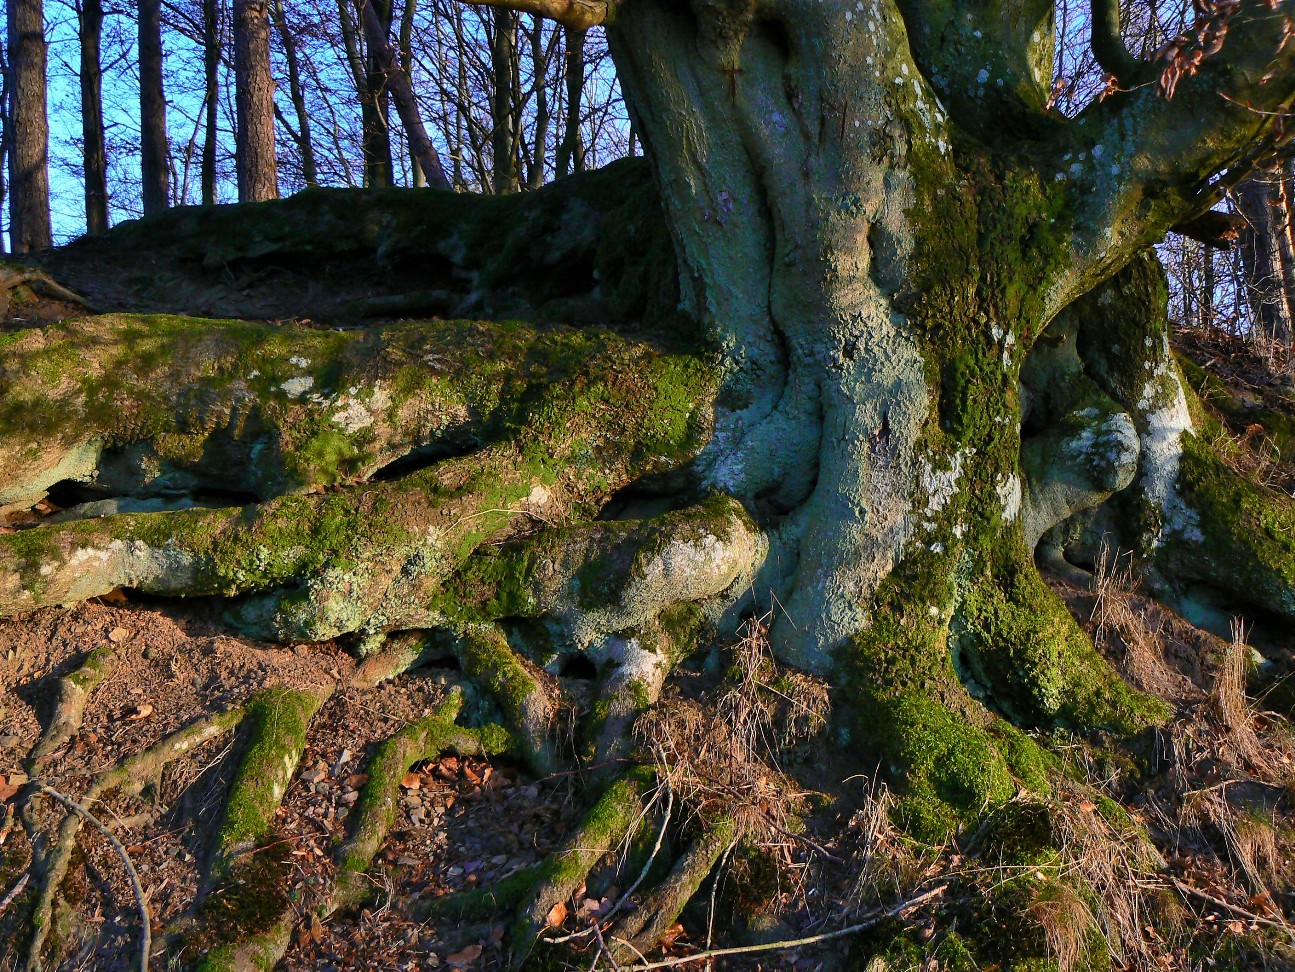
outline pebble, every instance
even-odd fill
[[[341,798],[342,803],[348,806],[352,805],[359,799],[359,792],[354,789],[343,794]]]
[[[465,873],[464,868],[455,864],[449,868],[446,875],[453,877],[459,876]]]
[[[413,822],[417,824],[423,823],[426,819],[426,812],[420,807],[411,809],[410,813],[410,817]]]
[[[317,767],[302,772],[301,777],[304,782],[314,784],[319,782],[327,776],[326,770]]]
[[[404,802],[407,807],[414,808],[421,807],[424,805],[421,797],[414,795],[409,795],[404,798]]]
[[[15,747],[20,741],[20,737],[13,735],[2,735],[0,738],[0,750],[6,750]]]

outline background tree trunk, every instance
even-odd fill
[[[412,90],[412,36],[415,17],[417,10],[417,0],[406,0],[401,12],[398,47],[400,70],[409,81]],[[418,152],[414,149],[412,136],[409,136],[409,155],[411,171],[411,182],[414,187],[423,187],[428,183]],[[417,112],[416,101],[413,109]]]
[[[239,201],[261,201],[278,197],[277,168],[275,149],[274,85],[271,75],[268,12],[265,0],[234,0],[233,11],[237,116],[236,161]]]
[[[1294,334],[1292,298],[1295,291],[1288,287],[1287,253],[1290,249],[1290,212],[1281,189],[1281,175],[1259,174],[1243,182],[1235,192],[1236,204],[1248,223],[1241,240],[1240,251],[1245,271],[1247,291],[1253,308],[1256,321],[1267,335],[1288,344]]]
[[[6,37],[0,37],[0,213],[7,198],[8,184],[7,176],[11,133],[10,111],[10,76]],[[0,254],[4,254],[7,250],[6,234],[0,231]]]
[[[10,230],[12,251],[20,253],[48,248],[52,243],[49,200],[48,157],[49,135],[47,113],[46,73],[47,54],[42,0],[8,0],[8,47],[10,59],[10,132]]]
[[[164,211],[170,205],[166,105],[163,78],[163,53],[160,16],[162,0],[138,0],[138,37],[140,81],[141,157],[142,203],[144,215]]]
[[[294,137],[301,155],[302,177],[306,186],[318,186],[317,163],[311,133],[310,117],[302,84],[296,38],[288,24],[282,0],[275,0],[273,9],[275,24],[283,47],[289,82],[289,95],[293,105],[297,126]]]
[[[585,164],[581,128],[582,96],[585,82],[585,66],[584,51],[587,31],[581,29],[566,27],[564,31],[564,76],[566,95],[566,113],[563,136],[558,147],[555,168],[558,177],[585,170]]]
[[[216,157],[219,133],[219,74],[221,51],[221,0],[202,0],[203,35],[205,129],[201,162],[201,200],[203,205],[214,205],[216,201]]]
[[[102,0],[81,0],[77,7],[80,45],[80,79],[84,182],[87,234],[104,233],[109,227],[105,141],[102,100],[102,80],[100,46],[103,17]]]
[[[366,167],[366,185],[373,187],[386,187],[395,184],[389,118],[389,91],[386,84],[381,52],[366,42],[364,64],[364,92],[362,96],[363,150]],[[389,34],[393,11],[391,0],[365,0],[372,4],[384,37]]]
[[[516,121],[513,109],[516,78],[516,52],[515,35],[518,15],[510,10],[495,8],[492,12],[493,31],[491,49],[491,63],[494,88],[491,101],[493,176],[493,187],[496,194],[516,192],[519,188],[516,152]]]

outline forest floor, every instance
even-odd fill
[[[257,849],[298,918],[282,969],[496,969],[503,965],[507,912],[480,923],[411,918],[426,901],[459,891],[496,888],[558,847],[581,820],[578,773],[531,779],[509,761],[444,757],[417,765],[404,779],[395,825],[378,857],[371,905],[322,920],[311,912],[334,878],[333,854],[363,784],[365,756],[378,741],[435,710],[461,680],[453,668],[423,668],[362,688],[357,661],[337,643],[273,645],[231,635],[210,602],[147,598],[124,591],[79,605],[0,621],[0,972],[16,968],[23,931],[14,921],[32,853],[13,815],[25,775],[20,764],[49,718],[58,682],[94,649],[110,646],[120,663],[98,690],[79,730],[45,767],[46,784],[75,798],[98,772],[199,717],[242,703],[262,687],[336,688],[311,724],[305,755],[279,810],[275,835]],[[1295,671],[1295,632],[1264,630],[1255,645],[1265,657],[1264,676],[1245,696],[1248,649],[1198,632],[1132,589],[1115,565],[1104,566],[1094,592],[1056,585],[1074,614],[1132,682],[1169,700],[1177,712],[1172,724],[1124,752],[1053,734],[1047,748],[1064,755],[1076,785],[1059,796],[1070,828],[1066,862],[1100,892],[1098,901],[1041,905],[1033,917],[1062,965],[1076,965],[1094,922],[1123,950],[1110,958],[1115,968],[1290,968],[1295,950],[1295,820],[1287,790],[1295,771],[1287,674]],[[825,936],[868,917],[903,889],[945,880],[948,893],[845,937],[718,962],[715,968],[811,971],[862,967],[875,944],[903,941],[917,968],[961,968],[941,945],[952,930],[975,925],[980,940],[1000,938],[1006,968],[1021,920],[990,901],[1016,865],[986,859],[978,849],[993,821],[942,848],[919,849],[892,828],[884,784],[841,774],[804,730],[805,714],[792,711],[769,724],[779,741],[767,778],[781,788],[752,805],[772,822],[760,847],[729,856],[666,939],[653,961],[735,943]],[[126,847],[147,897],[154,935],[161,936],[193,909],[200,863],[237,761],[223,743],[174,760],[145,798],[106,797],[95,811]],[[140,916],[126,869],[106,838],[85,828],[58,925],[68,969],[113,970],[133,967]],[[1286,413],[1295,397],[1287,363],[1235,340],[1193,332],[1180,335],[1180,351],[1226,384],[1231,400]],[[586,929],[627,890],[592,878],[552,919],[552,936]],[[714,689],[738,653],[679,669],[660,706],[679,711]],[[30,291],[19,327],[67,315],[64,296]],[[207,917],[248,932],[258,916],[224,906],[219,889],[202,906]],[[1245,408],[1225,417],[1231,435],[1266,443],[1264,423],[1245,421]],[[1285,489],[1293,483],[1290,460],[1265,447],[1271,482]],[[0,524],[2,531],[21,529],[58,510],[49,502]],[[1128,860],[1151,852],[1164,860],[1153,879],[1133,876]],[[804,699],[824,699],[828,690],[801,677]],[[799,833],[779,826],[788,814],[805,824]],[[199,940],[174,965],[198,958]]]

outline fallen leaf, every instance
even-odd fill
[[[405,789],[416,790],[421,788],[421,775],[413,771],[409,771],[404,774],[400,785]]]
[[[564,902],[557,902],[550,910],[546,919],[546,923],[548,927],[558,927],[565,923],[570,911]]]
[[[370,777],[368,773],[357,773],[351,775],[346,778],[345,782],[348,787],[352,789],[357,789],[367,783]]]
[[[0,802],[5,802],[9,800],[18,793],[18,787],[11,784],[3,777],[0,777]]]
[[[447,957],[446,961],[451,965],[462,968],[469,966],[475,963],[482,953],[483,949],[480,945],[470,945],[462,950]]]
[[[1096,808],[1096,806],[1093,802],[1085,800],[1079,804],[1079,807],[1082,812],[1089,813],[1093,812]]]
[[[154,706],[150,703],[145,702],[138,705],[128,714],[124,718],[124,722],[135,722],[144,720],[151,716],[154,711]]]
[[[113,643],[118,644],[124,642],[131,636],[132,632],[129,629],[119,626],[112,629],[108,635],[108,639]]]

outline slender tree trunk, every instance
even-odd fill
[[[201,162],[201,203],[207,207],[216,203],[216,157],[219,134],[219,75],[221,51],[221,0],[202,0],[203,33],[204,85],[205,124]]]
[[[275,149],[274,85],[271,73],[268,11],[265,0],[234,0],[233,11],[237,121],[236,144],[236,166],[240,201],[262,201],[278,197],[277,164]]]
[[[49,205],[47,96],[46,81],[47,45],[45,40],[42,0],[9,0],[7,30],[11,80],[10,97],[10,230],[12,251],[20,253],[48,248],[53,244]]]
[[[398,111],[407,134],[412,155],[419,163],[429,183],[438,188],[450,188],[439,157],[425,130],[408,76],[400,66],[396,49],[392,46],[373,4],[368,0],[359,0],[360,13],[371,58],[378,66],[380,73],[377,79],[380,86],[394,95]]]
[[[540,188],[544,183],[545,163],[547,158],[548,134],[551,122],[551,113],[548,98],[547,80],[551,49],[546,50],[544,42],[544,22],[536,16],[530,36],[530,51],[534,70],[533,87],[535,102],[535,115],[532,144],[527,175],[527,187],[532,190]]]
[[[106,152],[102,100],[102,81],[100,45],[103,16],[102,0],[82,0],[78,7],[80,43],[80,78],[85,206],[87,234],[104,233],[109,227],[106,164]]]
[[[162,0],[138,0],[138,40],[140,75],[141,163],[143,212],[147,215],[165,210],[170,205],[166,105],[163,81],[163,55],[160,14]]]
[[[491,63],[493,86],[491,101],[493,176],[493,187],[496,194],[516,192],[519,188],[517,167],[514,104],[514,91],[516,72],[515,34],[518,15],[508,10],[497,8],[492,10],[493,31],[491,49]]]
[[[386,84],[380,51],[366,43],[364,63],[364,90],[362,95],[363,151],[366,167],[366,184],[372,187],[385,187],[395,184],[389,118],[389,91]],[[384,37],[389,33],[392,15],[392,0],[367,0],[373,7]]]
[[[559,177],[584,170],[585,165],[581,126],[582,99],[584,86],[585,64],[584,50],[587,32],[582,29],[566,27],[564,31],[564,77],[566,93],[566,113],[563,136],[558,146],[556,162],[556,173]]]
[[[406,0],[401,12],[399,35],[399,69],[408,80],[412,89],[412,36],[414,20],[417,10],[417,0]],[[412,183],[413,187],[424,187],[427,183],[427,178],[418,154],[413,147],[413,137],[407,133],[409,140],[409,148]]]
[[[301,81],[296,39],[287,23],[283,0],[275,0],[273,9],[276,27],[283,47],[289,82],[289,95],[292,102],[297,123],[295,137],[301,156],[303,180],[308,187],[318,185],[317,166],[311,133],[310,118]]]
[[[7,37],[0,37],[0,212],[3,212],[4,204],[7,198],[8,182],[7,178],[11,135],[10,96],[11,92]],[[0,230],[0,256],[7,252],[6,234]]]
[[[1257,322],[1268,336],[1288,344],[1295,333],[1293,319],[1295,290],[1286,286],[1285,253],[1289,247],[1288,212],[1283,210],[1283,193],[1279,193],[1280,179],[1263,175],[1256,175],[1239,186],[1235,194],[1236,204],[1248,223],[1240,247],[1245,274],[1247,289]]]

